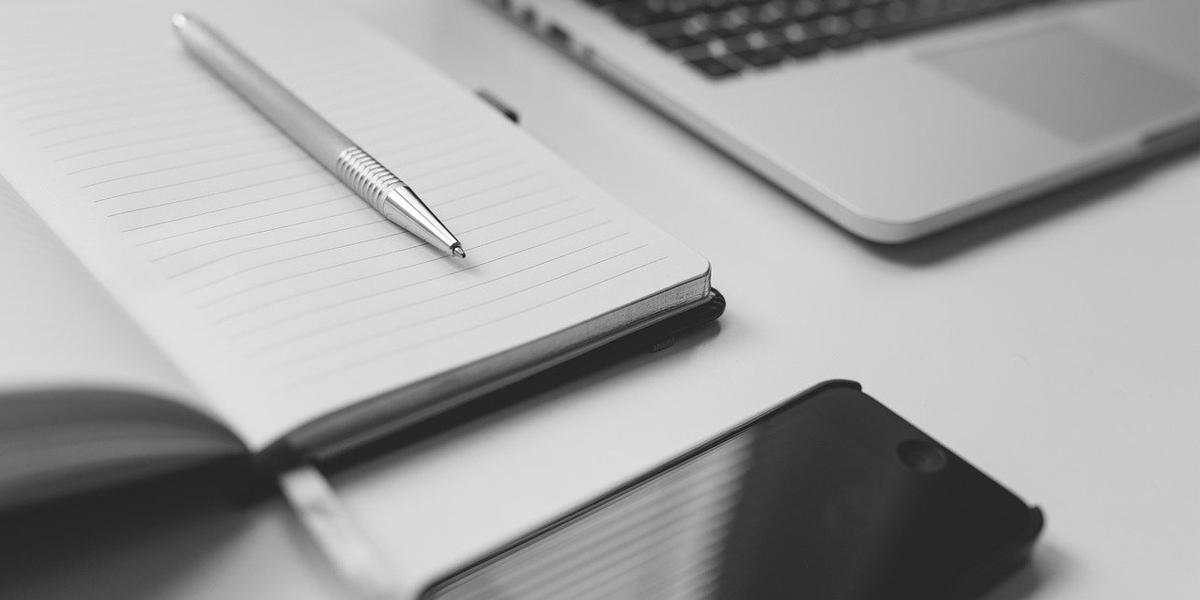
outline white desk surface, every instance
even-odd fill
[[[1048,522],[1031,564],[987,599],[1103,600],[1200,598],[1200,155],[1192,153],[1095,182],[906,247],[881,247],[857,241],[639,104],[470,0],[354,0],[354,9],[471,88],[486,88],[519,110],[524,127],[618,197],[707,256],[730,307],[719,322],[668,351],[624,364],[522,406],[355,468],[334,481],[347,503],[407,584],[498,543],[813,384],[828,378],[854,378],[876,397],[1048,513]],[[0,575],[0,596],[204,599],[250,598],[331,599],[347,595],[281,501],[248,510],[132,517],[93,535],[38,545],[19,574]]]

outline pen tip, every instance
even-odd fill
[[[460,258],[466,258],[466,253],[460,245],[456,245],[451,249],[455,255]]]
[[[188,15],[184,13],[176,13],[172,18],[172,23],[177,29],[181,29],[187,26],[189,19]]]

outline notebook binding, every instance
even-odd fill
[[[336,165],[339,178],[378,211],[384,211],[384,200],[392,189],[404,185],[403,181],[398,178],[375,159],[360,148],[356,146],[344,149],[338,156]]]

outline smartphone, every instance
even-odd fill
[[[852,381],[830,381],[815,387],[459,569],[426,588],[424,600],[770,600],[796,598],[822,600],[957,600],[976,597],[1026,561],[1043,524],[1044,515],[866,394]]]

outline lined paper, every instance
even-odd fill
[[[16,193],[5,180],[0,177],[0,281],[5,293],[0,294],[0,388],[5,391],[0,400],[19,398],[21,392],[82,389],[129,392],[172,398],[190,397],[196,393],[160,351],[137,327],[32,209]],[[15,430],[6,432],[10,437],[19,434]],[[6,413],[10,421],[16,416]]]
[[[169,5],[123,2],[101,7],[23,8],[0,22],[0,126],[12,136],[0,149],[0,172],[21,172],[13,183],[203,390],[203,397],[254,445],[267,443],[288,429],[348,402],[368,398],[553,333],[705,273],[705,261],[616,204],[485,106],[397,47],[323,7],[269,1],[248,6],[216,2],[187,7],[219,29],[315,109],[409,183],[465,245],[469,260],[449,258],[381,217],[186,54],[171,34]]]

